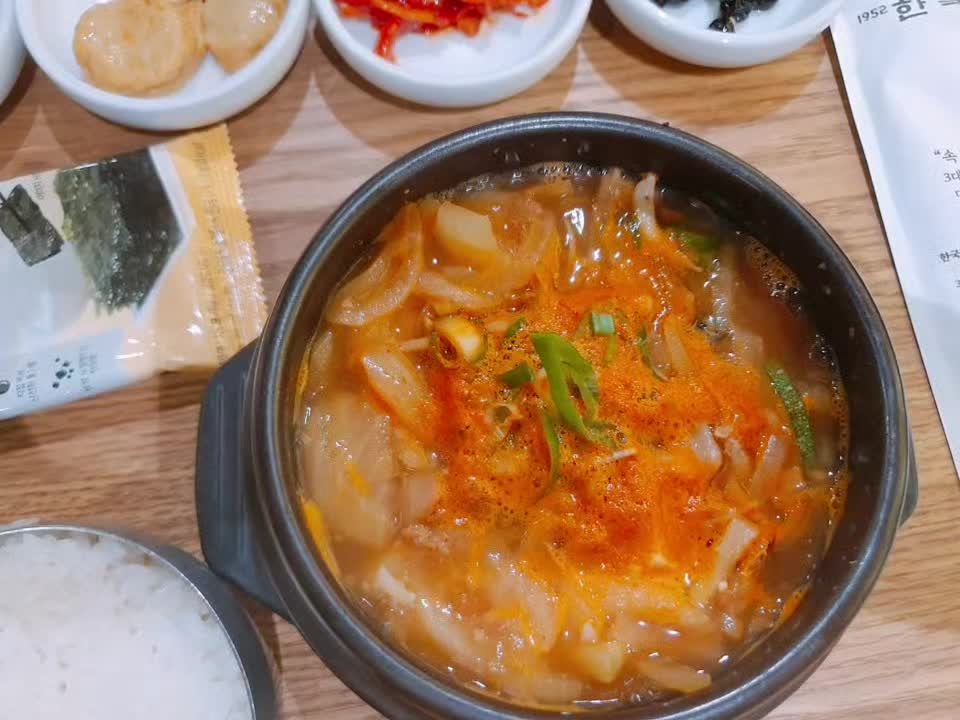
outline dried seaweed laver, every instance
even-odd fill
[[[63,247],[63,239],[54,226],[50,223],[22,185],[17,184],[6,198],[0,193],[0,231],[11,243],[26,266],[33,266],[58,254]]]
[[[64,208],[63,234],[74,246],[94,290],[94,297],[99,306],[111,312],[143,304],[174,250],[183,238],[171,203],[148,151],[140,151],[88,166],[59,172],[53,184]]]
[[[5,194],[21,183],[62,236],[62,252],[51,261],[31,268],[15,257],[5,238],[0,238],[0,422],[112,390],[163,372],[218,367],[261,333],[266,313],[262,285],[229,134],[224,124],[167,141],[145,152],[65,171],[53,169],[0,183]],[[5,701],[3,677],[0,673],[0,697]]]
[[[776,0],[719,0],[719,16],[708,26],[715,31],[735,33],[736,23],[744,21],[754,10],[767,10],[778,1]],[[687,2],[687,0],[652,0],[658,5],[662,7],[669,4],[679,4]]]

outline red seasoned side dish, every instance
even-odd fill
[[[427,34],[449,29],[455,29],[471,37],[478,33],[483,23],[494,12],[505,12],[525,17],[525,9],[534,9],[544,6],[549,0],[337,0],[342,14],[347,17],[369,18],[380,35],[376,53],[387,59],[394,60],[394,46],[399,36],[406,32],[411,32]]]

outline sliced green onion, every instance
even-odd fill
[[[576,405],[569,386],[570,381],[579,386],[574,377],[583,374],[580,363],[590,366],[572,345],[558,335],[547,333],[542,333],[531,336],[534,346],[543,364],[550,388],[552,400],[563,422],[582,437],[589,438],[590,432]],[[589,381],[581,376],[583,383],[587,388],[587,397],[582,396],[585,403],[590,395],[589,388]]]
[[[551,333],[538,333],[531,336],[535,348],[541,360],[550,388],[551,398],[561,421],[580,436],[592,442],[611,443],[610,439],[597,429],[597,415],[599,407],[599,386],[594,368],[580,354],[573,345],[559,335]],[[571,384],[576,388],[584,405],[586,419],[580,413],[571,390]]]
[[[702,265],[708,265],[715,258],[720,245],[719,241],[715,238],[711,237],[689,230],[681,230],[677,232],[677,237],[682,246],[695,255],[700,259]]]
[[[560,474],[561,463],[560,440],[556,425],[553,419],[545,412],[541,416],[541,420],[550,457],[550,461],[551,481],[556,481]]]
[[[682,245],[697,253],[715,253],[719,247],[719,243],[716,239],[691,230],[679,230],[678,237]]]
[[[766,369],[772,386],[784,405],[789,416],[797,444],[805,464],[809,466],[814,462],[816,456],[814,435],[806,407],[799,393],[787,373],[782,367],[775,365],[768,365]]]
[[[514,368],[507,372],[499,376],[500,381],[511,388],[519,388],[534,381],[535,375],[530,365],[526,362],[522,362]]]
[[[613,334],[608,337],[603,360],[604,365],[610,365],[615,358],[618,346],[617,334]]]
[[[520,317],[509,325],[505,333],[505,338],[509,339],[514,337],[526,327],[526,318]]]
[[[445,366],[452,366],[461,362],[476,363],[483,359],[487,350],[487,340],[486,333],[471,321],[461,316],[447,316],[435,320],[433,339],[437,352],[438,357]]]
[[[615,334],[616,330],[614,318],[611,314],[605,313],[598,313],[594,312],[590,314],[590,324],[592,332],[596,336],[610,336]]]

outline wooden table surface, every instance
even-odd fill
[[[578,48],[542,84],[503,104],[471,111],[430,111],[392,101],[351,73],[321,36],[311,37],[291,74],[263,103],[229,123],[269,298],[274,298],[290,268],[324,219],[360,183],[391,160],[433,138],[479,122],[513,114],[560,109],[604,111],[664,121],[697,134],[743,157],[793,193],[829,230],[851,258],[876,298],[895,344],[907,391],[920,467],[921,501],[916,515],[898,539],[880,583],[850,629],[818,672],[771,717],[782,718],[960,719],[960,492],[892,264],[842,91],[829,37],[818,39],[788,59],[744,71],[712,71],[678,64],[648,49],[631,37],[599,3]],[[0,424],[0,524],[22,518],[117,524],[147,532],[199,554],[194,505],[194,454],[198,407],[208,377],[195,375],[168,375],[129,389],[46,413]],[[61,96],[41,72],[28,65],[11,99],[0,110],[0,178],[74,165],[158,141],[158,137],[112,127]],[[377,715],[327,671],[291,626],[263,611],[254,614],[282,669],[284,718],[302,720],[369,718]]]

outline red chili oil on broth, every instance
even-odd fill
[[[797,607],[845,503],[848,411],[831,352],[802,311],[798,281],[759,242],[737,231],[697,200],[658,186],[652,174],[636,181],[619,172],[551,165],[504,178],[486,178],[406,206],[383,232],[373,257],[334,295],[301,374],[300,436],[304,514],[320,554],[370,617],[398,645],[453,678],[523,704],[573,709],[645,702],[671,693],[697,693]]]

